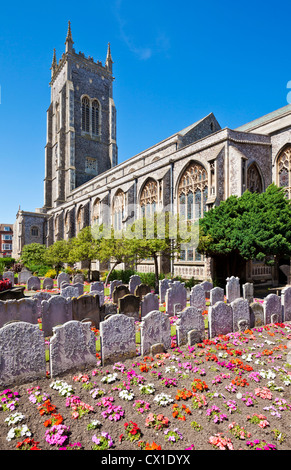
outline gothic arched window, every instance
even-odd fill
[[[125,199],[125,195],[123,191],[122,190],[118,190],[114,198],[113,203],[113,226],[115,230],[121,230],[122,228],[122,221],[124,217]]]
[[[94,225],[99,223],[100,215],[100,199],[96,199],[98,200],[95,200],[93,205],[92,212],[92,221],[93,225]]]
[[[140,199],[140,203],[142,216],[147,216],[152,215],[156,211],[158,200],[158,185],[156,181],[152,179],[150,179],[145,185],[142,191]]]
[[[199,163],[191,162],[183,173],[178,188],[178,212],[181,220],[185,220],[190,223],[193,223],[203,216],[206,211],[206,203],[208,196],[208,178],[206,169]],[[202,256],[197,252],[196,247],[190,244],[181,244],[181,255],[180,257],[181,261],[187,261],[191,262],[198,261],[203,261]]]
[[[281,153],[278,158],[277,163],[277,176],[278,186],[283,187],[285,190],[285,194],[288,199],[291,199],[291,145],[281,152]]]
[[[185,218],[190,221],[196,220],[203,216],[206,210],[206,202],[208,194],[208,182],[207,171],[202,165],[192,162],[186,169],[181,177],[178,189],[179,211],[180,217]]]
[[[93,100],[92,103],[92,115],[91,113],[92,119],[92,134],[95,135],[99,135],[99,103],[97,100]]]
[[[256,164],[252,163],[249,167],[247,171],[247,188],[250,192],[255,193],[253,192],[261,193],[263,189],[262,180],[262,179]]]
[[[78,233],[82,230],[83,226],[83,207],[81,206],[78,211],[77,214],[77,221],[76,228],[77,233]]]
[[[82,130],[89,133],[90,131],[90,103],[89,98],[85,96],[85,97],[82,98]]]

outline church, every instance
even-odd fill
[[[241,196],[245,190],[263,192],[272,182],[285,188],[287,197],[291,198],[291,104],[234,129],[221,127],[212,112],[193,124],[123,162],[118,164],[116,109],[113,97],[113,62],[109,43],[105,64],[75,50],[69,21],[65,45],[65,51],[58,60],[54,49],[51,70],[51,99],[47,114],[47,133],[45,149],[44,206],[32,212],[18,210],[14,226],[13,257],[18,259],[24,245],[35,242],[48,246],[60,239],[68,239],[77,235],[85,226],[104,223],[112,224],[116,230],[124,228],[132,218],[132,207],[136,218],[166,209],[194,223],[207,211],[232,195]],[[183,245],[179,259],[172,261],[160,259],[160,272],[185,279],[194,278],[201,281],[215,279],[216,269],[212,259],[201,255],[192,246]],[[249,261],[243,278],[247,281],[276,285],[280,275],[274,268],[255,261]],[[152,260],[148,259],[135,268],[140,272],[152,272],[154,268]],[[95,270],[107,270],[102,267],[96,259]]]

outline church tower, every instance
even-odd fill
[[[108,43],[107,55],[105,65],[81,52],[75,52],[70,23],[69,21],[64,52],[58,62],[55,49],[51,67],[51,102],[47,112],[47,138],[45,150],[44,210],[49,210],[58,206],[65,202],[71,191],[101,173],[109,169],[117,164],[116,126],[116,111],[112,94],[113,82],[111,49]]]

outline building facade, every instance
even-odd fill
[[[222,128],[212,113],[166,139],[121,163],[117,163],[116,112],[112,90],[112,58],[109,44],[105,65],[74,51],[70,23],[66,40],[66,50],[58,63],[54,52],[51,73],[51,103],[47,112],[47,140],[45,155],[44,206],[33,213],[18,211],[15,222],[13,252],[15,258],[19,257],[23,246],[35,240],[48,246],[57,240],[73,238],[84,226],[103,223],[112,224],[116,229],[125,228],[132,220],[153,212],[167,209],[188,221],[196,222],[207,211],[232,195],[241,196],[246,189],[259,192],[264,191],[272,182],[285,187],[289,198],[291,193],[291,104],[236,129]],[[170,265],[167,260],[161,260],[161,271],[187,279],[193,277],[200,280],[215,278],[215,268],[211,260],[204,257],[191,246],[184,245],[180,257]],[[248,262],[245,279],[261,282],[276,282],[277,275],[272,268],[256,262]],[[142,272],[154,271],[152,260],[146,260],[136,268]],[[96,269],[101,268],[96,260]]]
[[[13,225],[9,224],[0,224],[0,256],[1,258],[6,257],[12,257],[13,229]]]

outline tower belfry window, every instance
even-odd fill
[[[92,105],[92,134],[94,135],[98,135],[99,133],[99,104],[97,100],[93,100]]]
[[[82,102],[82,130],[89,133],[90,131],[90,103],[88,97],[83,97]]]

